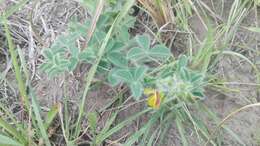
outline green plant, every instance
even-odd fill
[[[259,6],[260,5],[260,1],[258,0],[253,0],[256,5]]]
[[[9,30],[7,17],[6,13],[3,17],[3,23],[4,27],[10,54],[12,59],[12,62],[14,67],[16,79],[18,83],[18,87],[21,95],[21,108],[24,108],[25,113],[23,114],[28,115],[29,119],[29,124],[25,122],[21,123],[17,122],[19,121],[7,107],[1,104],[0,105],[0,109],[3,115],[1,115],[0,122],[1,133],[0,134],[0,145],[17,145],[21,146],[30,145],[37,145],[37,141],[35,141],[36,138],[39,142],[42,138],[44,140],[43,144],[50,146],[51,144],[48,136],[47,131],[55,117],[58,112],[58,106],[54,106],[48,113],[45,120],[42,120],[40,107],[37,102],[34,94],[30,87],[30,94],[27,93],[25,87],[24,76],[20,69],[21,66],[24,67],[23,70],[25,74],[26,79],[28,80],[28,74],[26,71],[26,66],[24,63],[24,58],[18,49],[19,56],[21,60],[22,65],[19,65],[17,58],[17,51],[14,47],[12,38]],[[20,3],[16,8],[25,3]],[[31,101],[30,98],[28,98],[31,97]]]
[[[210,137],[209,131],[204,123],[198,118],[194,116],[188,108],[188,106],[194,106],[204,99],[204,87],[208,85],[207,71],[211,62],[211,57],[213,54],[213,46],[214,42],[213,33],[211,32],[205,41],[205,43],[200,52],[193,58],[193,56],[187,57],[183,55],[176,60],[172,57],[170,49],[164,45],[159,43],[152,43],[151,37],[146,34],[131,37],[128,31],[135,24],[135,19],[125,11],[113,10],[105,7],[104,11],[98,18],[95,29],[85,48],[80,45],[75,45],[79,38],[89,35],[85,32],[90,32],[92,27],[90,20],[80,24],[76,19],[72,21],[69,26],[68,32],[58,37],[51,47],[44,50],[45,62],[41,65],[41,69],[51,77],[64,73],[73,71],[79,63],[88,63],[92,65],[87,77],[87,81],[80,108],[74,136],[72,137],[77,139],[80,132],[80,125],[84,112],[84,104],[86,96],[92,81],[96,73],[104,75],[108,74],[106,77],[111,86],[116,86],[123,83],[129,87],[132,96],[136,101],[143,97],[144,88],[153,88],[154,93],[148,96],[155,98],[154,102],[163,95],[164,97],[160,99],[158,110],[153,110],[153,107],[147,109],[138,114],[134,114],[134,116],[113,127],[112,126],[117,114],[114,114],[102,130],[98,132],[96,123],[97,118],[94,113],[88,113],[88,120],[92,137],[92,145],[96,145],[100,144],[107,138],[121,129],[131,121],[136,118],[149,111],[151,114],[147,125],[143,127],[127,139],[125,145],[131,145],[137,141],[144,145],[152,145],[154,141],[154,136],[159,132],[167,133],[167,126],[174,121],[181,136],[184,145],[188,145],[188,141],[186,138],[186,124],[194,130],[201,144]],[[159,122],[159,127],[151,134],[145,131],[151,131],[154,125]],[[75,141],[68,135],[64,134],[68,144]],[[126,4],[127,10],[129,10],[133,3],[133,1]],[[86,7],[98,7],[96,2]],[[160,142],[165,138],[162,134]],[[185,16],[179,16],[179,21]],[[209,116],[216,121],[215,116]],[[209,141],[214,145],[217,144],[213,141]],[[143,140],[139,141],[142,136]],[[164,93],[160,95],[156,93]]]
[[[234,39],[240,23],[247,12],[246,6],[251,3],[234,0],[228,20],[213,31],[208,23],[208,18],[202,6],[206,6],[198,0],[194,6],[192,1],[166,1],[158,0],[154,1],[144,0],[138,0],[153,17],[159,27],[169,23],[174,23],[182,31],[188,32],[190,44],[189,56],[181,55],[177,58],[173,57],[170,48],[159,42],[146,33],[133,36],[129,31],[136,23],[135,18],[128,13],[136,0],[119,1],[115,0],[80,0],[79,2],[88,9],[91,19],[81,23],[76,18],[72,19],[66,32],[60,35],[50,47],[43,50],[44,61],[40,68],[51,78],[57,76],[70,73],[83,63],[91,64],[91,67],[86,76],[86,81],[82,97],[80,101],[78,117],[70,121],[68,109],[68,98],[66,94],[63,101],[64,109],[58,104],[52,107],[44,118],[33,91],[30,85],[29,75],[26,66],[25,59],[18,48],[21,66],[16,58],[17,56],[8,27],[6,18],[26,4],[26,0],[16,5],[0,18],[4,23],[6,35],[20,93],[22,98],[21,103],[25,105],[28,119],[22,119],[27,122],[19,123],[14,115],[4,105],[0,104],[0,109],[4,116],[0,118],[0,145],[51,145],[48,129],[59,112],[63,137],[67,145],[76,145],[85,132],[89,132],[91,145],[102,145],[111,136],[145,114],[149,117],[146,123],[126,138],[123,145],[132,145],[136,143],[143,146],[162,145],[170,126],[174,123],[180,136],[181,142],[184,146],[190,145],[188,138],[190,129],[194,133],[199,145],[206,143],[214,145],[221,145],[221,136],[213,140],[215,132],[211,133],[206,124],[194,110],[217,123],[221,120],[202,103],[205,98],[205,87],[220,87],[219,83],[214,82],[216,78],[211,70],[218,60],[218,55],[232,55],[243,59],[253,67],[259,79],[257,66],[243,55],[235,52],[223,50],[233,44],[229,43]],[[117,116],[124,104],[122,102],[127,94],[115,91],[115,100],[102,109],[112,106],[116,107],[102,129],[98,128],[99,112],[85,112],[85,102],[94,79],[102,74],[107,79],[100,82],[108,82],[109,86],[114,87],[120,85],[127,86],[130,91],[130,98],[134,98],[137,102],[146,101],[148,105],[141,111],[132,115],[125,120],[117,123]],[[188,21],[195,11],[202,23],[204,28],[208,30],[208,34],[202,43],[198,40],[200,47],[198,51],[193,52],[194,45],[193,41],[197,36],[193,34]],[[241,144],[244,145],[240,138],[223,124],[228,117],[219,124],[217,128],[221,127]],[[86,116],[88,127],[83,131],[81,123]],[[259,32],[258,27],[247,27],[249,31]],[[24,77],[28,83],[29,92],[25,91]],[[172,3],[177,14],[173,17]],[[1,74],[1,81],[6,79]],[[219,40],[224,43],[218,46]]]
[[[152,47],[150,37],[147,35],[138,36],[131,40],[128,32],[127,32],[130,27],[133,26],[133,21],[132,17],[128,16],[120,24],[120,28],[115,30],[119,30],[113,33],[113,37],[108,41],[104,55],[101,60],[98,67],[99,73],[104,74],[109,71],[108,79],[113,86],[121,82],[127,83],[131,90],[133,95],[137,99],[141,96],[143,87],[143,83],[144,75],[148,69],[145,63],[153,62],[158,63],[163,59],[167,60],[167,58],[171,56],[170,50],[162,44],[158,44]],[[96,48],[100,46],[106,34],[105,30],[107,28],[105,24],[109,24],[109,15],[102,15],[100,19],[97,24],[97,27],[89,43],[87,48],[82,51],[77,47],[75,41],[81,36],[86,36],[86,31],[90,23],[88,21],[84,24],[80,24],[77,22],[72,22],[68,34],[63,35],[58,38],[50,48],[44,50],[45,62],[41,65],[41,69],[47,73],[51,76],[57,75],[66,71],[73,71],[79,62],[86,62],[92,64],[97,56],[97,52]],[[129,44],[124,42],[130,42]]]

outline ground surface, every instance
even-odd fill
[[[47,76],[38,70],[38,66],[41,62],[41,51],[44,47],[48,47],[53,42],[57,36],[65,31],[70,18],[75,15],[85,20],[86,18],[84,11],[78,3],[68,0],[59,0],[57,1],[49,0],[38,2],[31,2],[24,7],[21,11],[10,17],[10,22],[12,33],[15,37],[15,42],[26,55],[30,68],[32,74],[31,78],[32,82],[40,101],[41,106],[48,108],[55,103],[60,101],[64,94],[64,89],[62,85],[67,85],[66,92],[67,96],[75,98],[70,99],[71,104],[77,103],[78,100],[83,91],[82,86],[84,83],[84,79],[76,75],[84,73],[86,69],[76,71],[73,75],[51,79],[47,78]],[[216,113],[222,119],[232,111],[249,103],[244,99],[255,100],[260,100],[257,90],[255,74],[252,68],[249,64],[233,57],[223,57],[217,67],[218,76],[229,82],[226,86],[238,91],[222,93],[209,90],[207,93],[207,99],[204,101],[209,108]],[[251,146],[256,146],[260,145],[260,109],[254,108],[242,112],[230,120],[228,120],[226,124],[239,135],[246,145]],[[0,99],[8,104],[17,101],[13,99],[18,94],[15,89],[17,88],[14,79],[14,75],[9,73],[11,69],[10,66],[10,58],[6,58],[5,55],[7,53],[5,41],[2,30],[0,28],[0,70],[6,77],[6,81],[0,85],[1,95],[6,98]],[[260,60],[257,48],[260,47],[259,41],[260,37],[259,34],[249,32],[241,28],[237,33],[234,44],[230,49],[240,51],[254,62],[258,62]],[[97,91],[94,88],[89,95],[87,103],[87,110],[92,111],[99,110],[112,101],[111,95],[113,95],[113,91],[104,84],[101,90]],[[190,18],[190,24],[194,32],[202,40],[206,32],[197,16],[195,15]],[[176,128],[172,126],[169,131],[165,143],[166,146],[181,145]],[[256,13],[253,9],[242,22],[242,26],[250,26],[256,23],[260,24],[260,19],[257,20],[255,15],[260,16],[260,8]],[[119,119],[124,119],[141,108],[140,104],[130,106],[133,101],[129,100],[129,107],[126,107],[119,115]],[[145,117],[132,125],[123,129],[122,131],[114,136],[118,138],[124,136],[130,131],[135,130],[138,126],[146,121]],[[228,13],[232,4],[233,0],[225,0],[224,13],[220,16],[225,22]],[[224,133],[220,136],[224,138],[224,145],[238,145],[228,134]],[[174,46],[179,48],[186,46],[184,42],[179,40],[183,38],[178,38]],[[17,1],[8,0],[4,2],[5,5],[0,6],[0,11],[9,5]],[[218,14],[218,7],[221,5],[221,1],[214,1],[214,6]],[[100,127],[102,127],[106,118],[105,114],[100,123]],[[13,111],[20,111],[16,108],[17,104],[12,104]],[[204,0],[206,4],[212,7],[210,0]],[[193,141],[194,134],[192,132],[189,140]],[[209,125],[213,126],[210,121],[206,121]],[[138,30],[142,32],[145,30]]]

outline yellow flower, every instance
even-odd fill
[[[145,90],[144,88],[144,93],[147,97],[148,95],[147,103],[149,106],[155,109],[159,109],[160,106],[163,100],[164,96],[165,95],[161,92],[154,90],[156,89],[147,88]]]

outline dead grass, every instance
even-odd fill
[[[170,25],[171,26],[175,24],[175,15],[174,17],[172,2],[169,0],[164,1],[160,0],[155,1],[153,0],[138,0],[139,3],[146,9],[153,19],[159,28]],[[170,26],[169,28],[171,28]]]

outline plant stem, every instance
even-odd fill
[[[16,79],[18,83],[18,86],[21,98],[21,103],[25,106],[25,110],[29,111],[29,99],[26,92],[25,84],[22,78],[22,75],[20,71],[20,67],[17,60],[17,53],[15,51],[14,46],[11,35],[10,36],[9,26],[8,28],[8,23],[5,13],[4,16],[4,22],[3,20],[5,33],[7,39],[9,51],[11,56],[12,63],[14,68]]]

